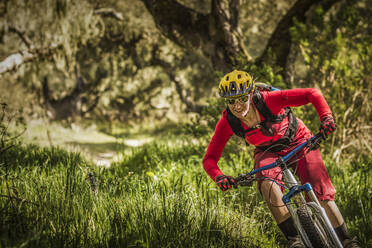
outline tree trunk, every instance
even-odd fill
[[[158,28],[164,35],[177,44],[188,49],[196,50],[200,50],[206,57],[210,58],[215,68],[224,72],[230,71],[237,58],[248,55],[241,40],[241,31],[239,28],[239,8],[242,0],[212,0],[211,13],[207,14],[199,13],[178,3],[176,0],[142,0],[146,7],[153,17]]]
[[[299,22],[306,23],[306,14],[311,7],[319,3],[321,4],[325,12],[340,0],[327,0],[323,1],[319,0],[298,0],[292,7],[282,19],[281,19],[272,35],[271,36],[263,53],[257,60],[256,63],[259,65],[263,63],[272,64],[276,65],[284,69],[283,74],[286,70],[287,66],[287,60],[290,50],[291,44],[291,40],[290,29],[294,24],[293,22],[295,18]]]
[[[210,58],[215,68],[223,72],[231,70],[235,63],[237,58],[244,58],[252,62],[242,42],[242,34],[239,25],[239,9],[241,4],[241,0],[211,0],[211,14],[201,14],[180,4],[175,0],[142,0],[150,13],[153,17],[156,24],[160,31],[171,40],[183,47],[194,50],[200,50],[206,57]],[[279,66],[285,70],[287,65],[287,58],[289,54],[291,44],[290,29],[293,25],[294,17],[300,22],[306,22],[306,13],[310,8],[316,4],[321,4],[325,11],[341,0],[298,0],[282,19],[281,19],[271,37],[263,53],[255,62],[258,65],[265,63]]]
[[[78,67],[75,68],[76,80],[76,84],[74,89],[71,93],[60,99],[52,99],[50,96],[50,91],[47,77],[44,77],[42,84],[42,90],[45,102],[45,105],[50,114],[50,117],[55,120],[64,120],[74,116],[79,113],[78,108],[78,104],[81,98],[81,96],[86,90],[87,85],[84,81],[80,74]]]

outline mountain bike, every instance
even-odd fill
[[[307,183],[302,185],[298,183],[294,175],[289,168],[288,163],[289,160],[306,147],[310,150],[318,147],[321,141],[321,135],[317,134],[295,148],[285,156],[281,156],[273,163],[254,170],[248,173],[239,175],[235,180],[235,184],[238,186],[250,186],[256,178],[252,177],[257,173],[279,166],[282,170],[284,185],[278,182],[274,179],[268,179],[285,188],[288,192],[284,195],[282,199],[294,221],[295,226],[302,239],[305,246],[310,248],[325,247],[333,248],[334,247],[341,248],[343,247],[328,218],[324,209],[320,204],[312,188],[311,184]],[[306,202],[303,194],[306,193],[310,201]]]

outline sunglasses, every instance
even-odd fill
[[[228,104],[233,105],[238,102],[241,104],[242,104],[248,101],[249,99],[249,95],[247,95],[237,98],[224,99],[226,100],[224,101]]]

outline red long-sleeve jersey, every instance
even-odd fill
[[[263,98],[267,106],[271,111],[275,115],[284,113],[284,107],[293,107],[305,105],[309,103],[312,103],[321,119],[326,116],[332,115],[331,111],[326,101],[320,91],[314,88],[307,88],[303,89],[297,89],[274,91],[265,91],[261,92]],[[220,158],[224,148],[227,142],[233,134],[233,132],[226,118],[226,111],[224,111],[216,126],[213,136],[209,144],[203,160],[203,168],[211,178],[215,181],[217,176],[223,174],[217,164]],[[284,133],[288,126],[288,120],[285,121],[288,117],[279,124],[275,124],[273,129],[275,138],[262,135],[262,133],[253,131],[246,134],[246,141],[254,146],[267,145],[283,137]],[[298,124],[298,128],[295,136],[292,142],[292,145],[296,145],[301,142],[310,137],[311,133],[301,120],[297,118]],[[249,129],[242,121],[241,123],[244,129]],[[265,119],[260,115],[261,122]],[[285,153],[288,151],[284,150],[280,153]]]

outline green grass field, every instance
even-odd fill
[[[17,144],[0,155],[0,247],[284,247],[285,241],[270,214],[256,187],[244,188],[221,192],[203,170],[201,163],[206,146],[181,138],[176,142],[153,141],[136,148],[126,147],[110,167],[100,167],[95,165],[82,154],[70,152],[58,147],[43,147],[36,145],[23,145]],[[326,163],[338,193],[336,200],[346,220],[351,233],[357,236],[363,247],[372,247],[372,234],[371,187],[371,158],[361,156],[351,161],[344,160],[339,165],[326,156]],[[237,154],[226,154],[219,164],[226,174],[236,175],[250,169],[252,162],[247,152],[242,151]],[[93,191],[87,177],[90,172],[94,173],[96,191]]]

